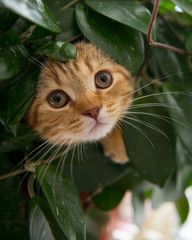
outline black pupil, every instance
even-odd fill
[[[106,83],[108,79],[106,75],[105,74],[101,74],[103,75],[100,75],[100,80],[105,83]]]
[[[57,93],[53,96],[53,98],[54,102],[59,103],[61,100],[61,95]]]

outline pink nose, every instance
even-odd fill
[[[98,116],[99,112],[101,108],[100,106],[97,106],[91,109],[86,110],[83,114],[84,115],[86,115],[90,117],[95,119],[96,120]]]

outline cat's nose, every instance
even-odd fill
[[[96,120],[98,116],[99,112],[101,108],[101,106],[97,106],[91,109],[89,109],[82,113],[84,114],[82,115],[86,115],[90,117],[95,119]]]

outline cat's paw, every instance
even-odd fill
[[[106,156],[112,158],[110,159],[117,163],[124,164],[128,162],[129,162],[129,158],[125,152],[124,151],[122,152],[109,151],[105,151],[105,154]]]

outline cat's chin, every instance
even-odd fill
[[[113,124],[106,123],[100,122],[96,122],[88,131],[85,137],[86,141],[95,141],[99,140],[103,138],[108,134],[110,133],[113,127]]]

